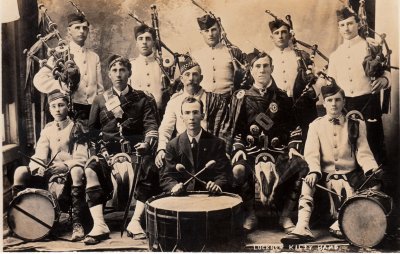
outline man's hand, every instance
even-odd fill
[[[374,93],[378,92],[382,89],[384,89],[388,87],[389,86],[388,81],[389,80],[385,77],[380,77],[376,79],[372,84],[372,91],[370,92]]]
[[[305,178],[305,182],[312,188],[314,187],[317,182],[318,178],[318,175],[315,173],[312,173],[308,174]]]
[[[143,155],[148,152],[148,151],[150,147],[148,143],[147,142],[143,142],[141,143],[137,143],[134,147],[138,153],[139,155]]]
[[[211,194],[215,194],[223,192],[222,191],[222,189],[218,185],[211,181],[208,181],[206,187],[206,188]]]
[[[289,154],[289,159],[292,159],[293,156],[297,156],[303,159],[304,159],[304,156],[299,153],[296,149],[292,148],[290,148],[289,151],[288,156]]]
[[[232,164],[233,164],[241,159],[246,160],[247,158],[245,152],[241,150],[240,150],[236,152],[232,159]]]
[[[155,159],[155,163],[158,168],[160,168],[164,165],[165,153],[165,149],[164,151],[163,149],[158,151]]]
[[[53,175],[60,174],[64,174],[68,172],[68,168],[67,165],[61,162],[54,162],[51,167],[50,166],[48,172],[52,174]]]
[[[172,195],[176,195],[180,194],[183,190],[183,183],[179,183],[177,184],[171,189],[171,193]]]

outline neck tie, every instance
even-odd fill
[[[193,159],[195,170],[195,171],[199,170],[197,168],[197,162],[198,148],[198,144],[195,138],[192,139],[191,147],[192,151]]]
[[[330,118],[329,121],[334,125],[340,125],[340,120],[337,118]]]

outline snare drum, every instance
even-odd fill
[[[147,232],[149,239],[149,249],[161,251],[174,251],[178,249],[186,251],[202,251],[207,245],[215,241],[228,240],[236,232],[241,228],[241,211],[242,199],[238,195],[227,193],[223,193],[217,196],[211,196],[206,192],[189,192],[184,196],[171,196],[168,194],[163,194],[149,199],[146,203],[146,218]]]
[[[29,188],[20,192],[12,201],[8,210],[8,214],[7,219],[10,230],[17,236],[22,239],[28,241],[36,241],[45,238],[50,232],[58,221],[60,214],[60,210],[57,202],[51,193],[45,190]]]
[[[371,248],[379,244],[383,239],[385,235],[387,227],[387,217],[390,213],[392,209],[392,201],[391,197],[379,191],[367,189],[357,193],[345,201],[339,211],[339,225],[342,232],[346,239],[352,244],[359,247],[367,247]]]

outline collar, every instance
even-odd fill
[[[264,88],[261,84],[254,83],[253,86],[253,87],[257,89],[261,95],[264,95],[267,91],[268,88],[271,87],[272,83],[272,77],[270,81]]]
[[[69,43],[70,50],[73,52],[75,52],[84,53],[86,49],[86,47],[84,46],[82,47],[77,44],[76,44],[72,39]]]
[[[142,60],[140,61],[148,62],[152,62],[156,60],[155,57],[155,56],[153,51],[150,55],[146,56],[139,54],[138,59]]]
[[[118,96],[125,95],[129,92],[129,85],[127,85],[125,89],[123,91],[119,91],[113,88],[113,92],[114,90],[115,92]]]
[[[194,137],[190,136],[188,132],[187,133],[190,143],[192,143],[192,140],[195,139],[198,144],[199,142],[199,140],[202,133],[202,127],[199,133],[199,134]]]
[[[290,45],[289,46],[283,49],[280,48],[275,46],[273,50],[271,50],[279,53],[287,53],[293,51],[293,50]]]
[[[344,45],[349,47],[353,46],[362,40],[364,40],[358,35],[353,38],[349,40],[344,39],[344,43],[343,43]]]
[[[333,117],[327,116],[327,118],[330,123],[334,124],[335,121],[338,121],[338,124],[335,125],[343,125],[344,121],[345,123],[345,118],[343,114],[339,115],[341,116],[335,118]]]
[[[71,121],[69,117],[67,115],[67,118],[65,120],[61,121],[54,121],[58,129],[61,130],[65,128],[69,125]]]
[[[224,47],[224,45],[220,42],[219,42],[213,47],[209,47],[214,50],[215,49],[220,49]]]
[[[183,89],[183,94],[185,98],[188,97],[193,97],[197,99],[200,98],[204,91],[204,90],[200,85],[200,88],[198,92],[196,94],[192,95],[188,93],[184,90]]]

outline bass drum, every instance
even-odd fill
[[[12,201],[8,210],[7,219],[10,230],[18,237],[26,241],[37,241],[43,239],[50,233],[58,221],[60,214],[60,210],[57,202],[51,193],[45,190],[29,188],[20,192]]]
[[[211,196],[206,192],[189,192],[184,196],[172,196],[169,194],[163,194],[149,199],[146,203],[146,226],[149,239],[149,249],[152,251],[174,251],[178,250],[189,251],[202,251],[207,247],[217,241],[220,243],[231,239],[234,234],[241,228],[241,221],[242,215],[241,211],[242,201],[241,197],[235,194],[225,193],[215,196]]]
[[[341,230],[347,241],[356,246],[364,248],[371,248],[379,244],[383,239],[386,233],[387,225],[387,217],[390,213],[392,209],[392,201],[391,197],[379,191],[368,189],[357,193],[344,202],[339,211],[339,225]]]

